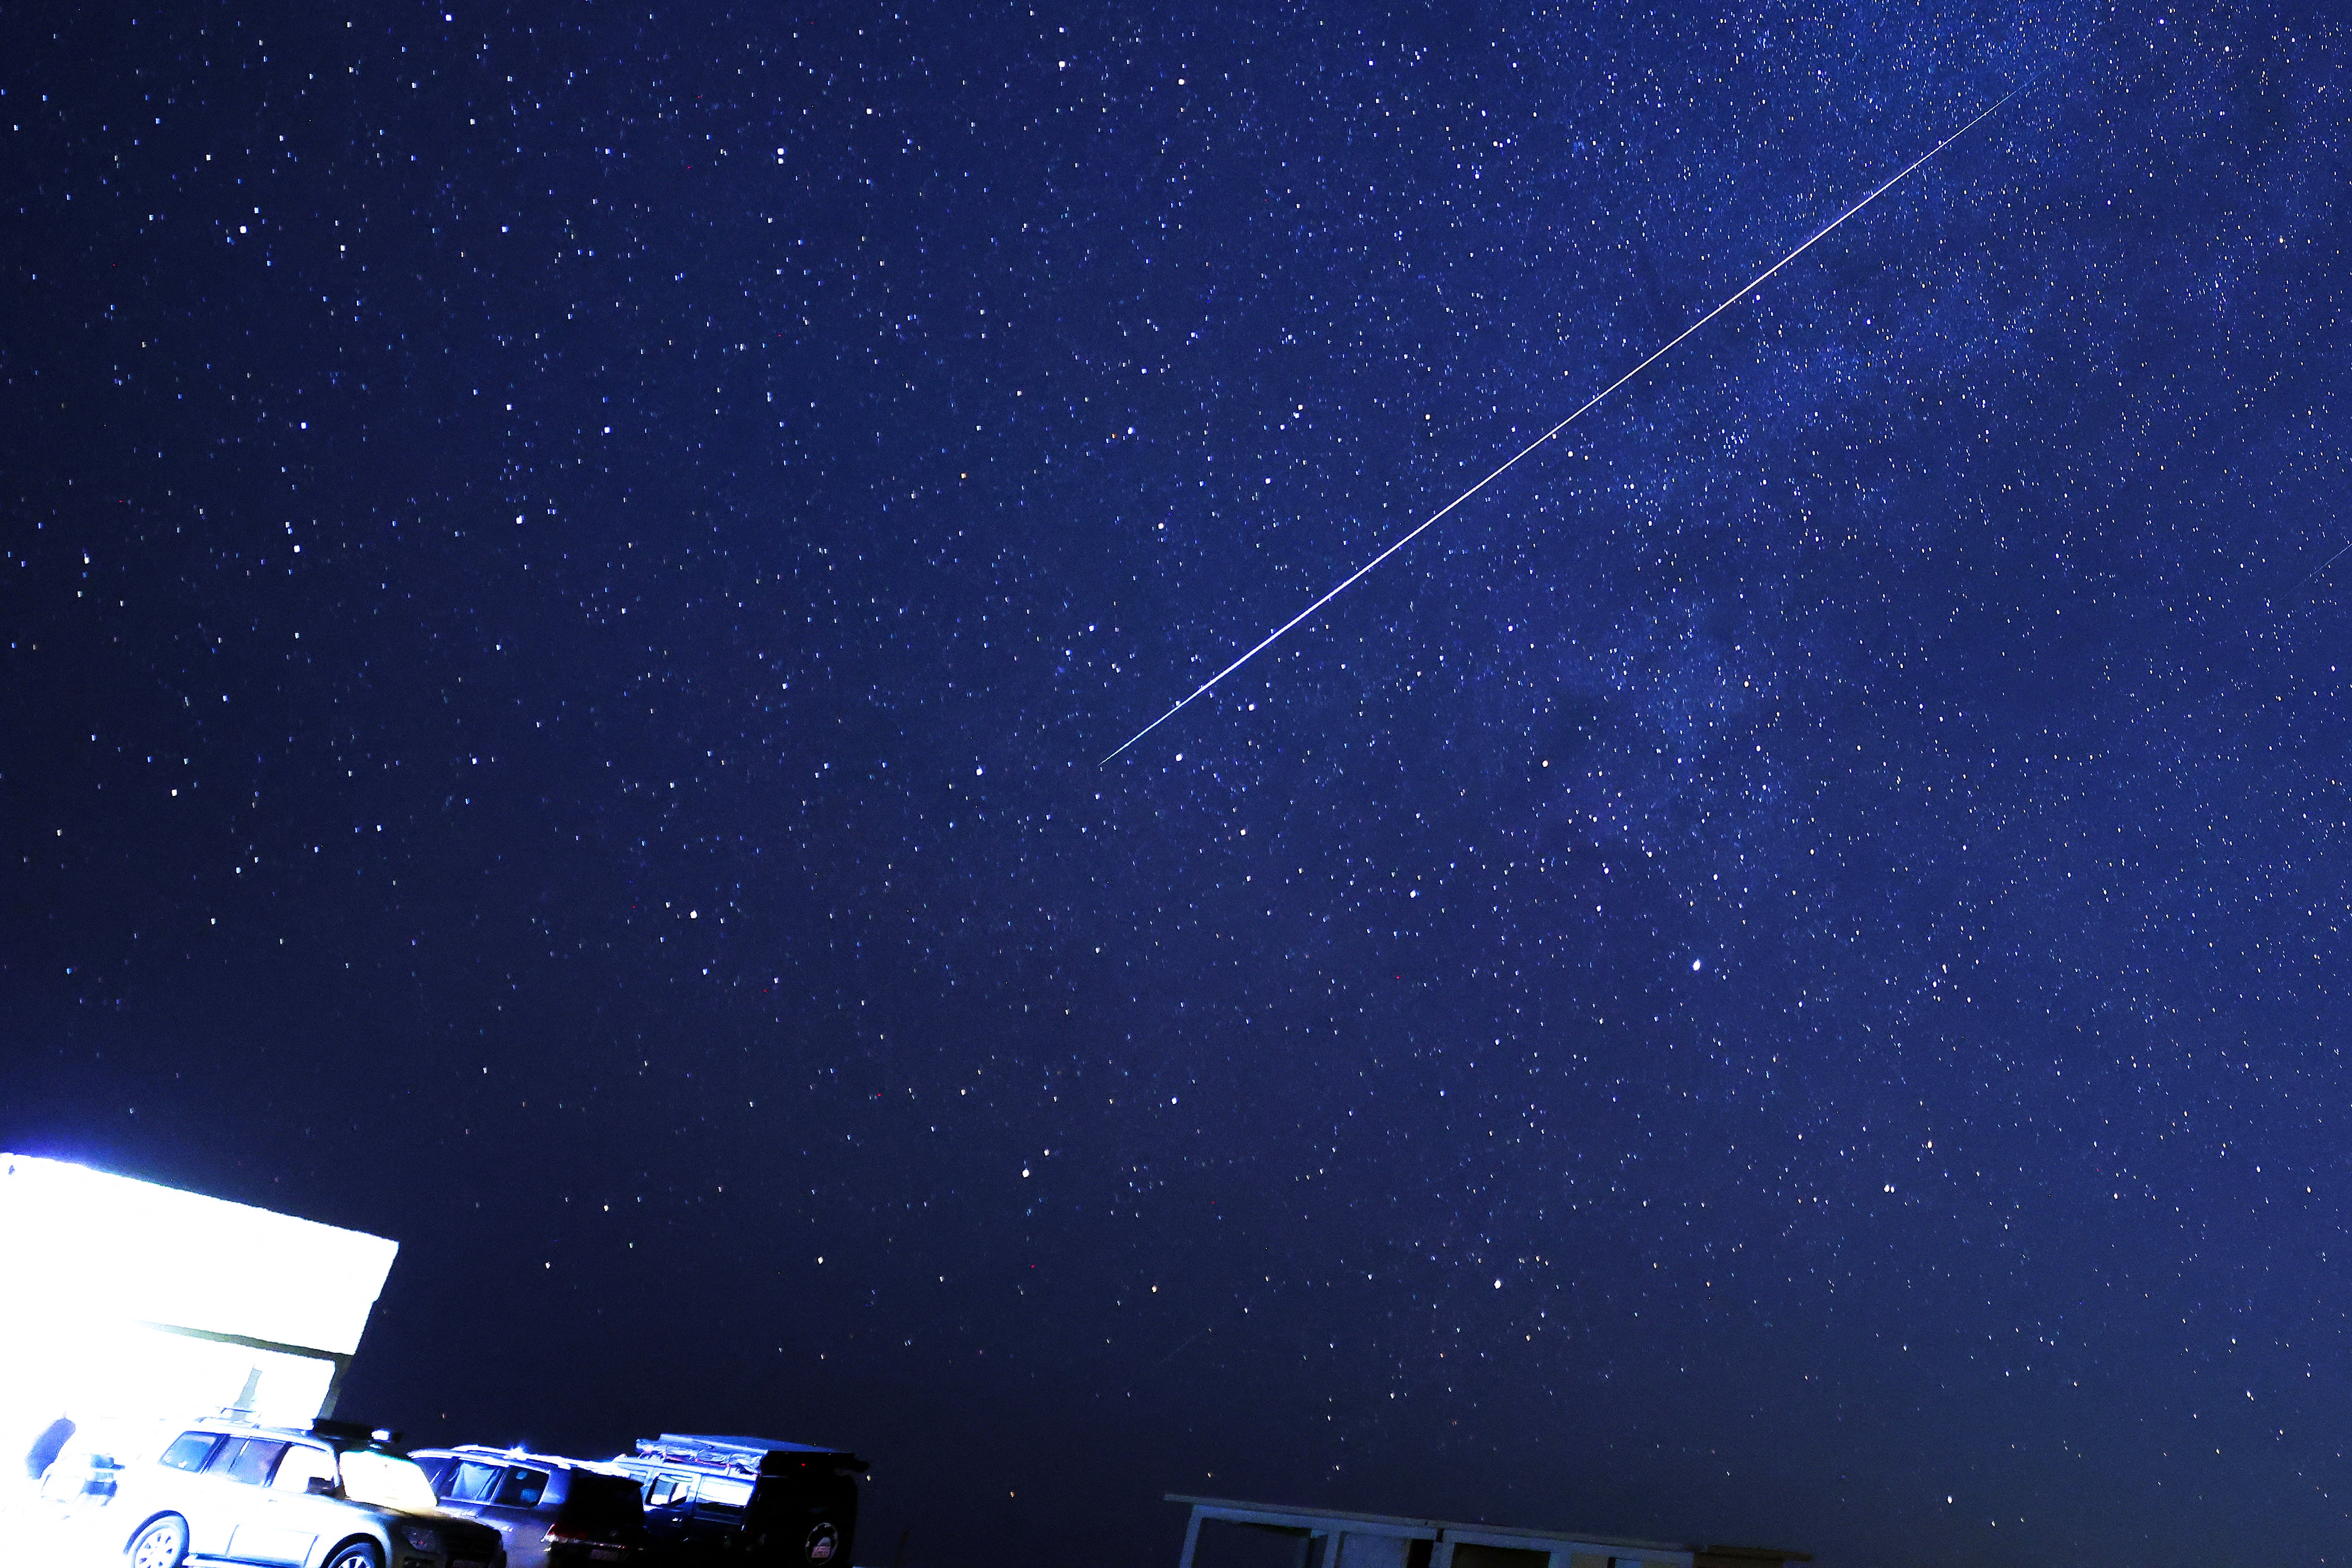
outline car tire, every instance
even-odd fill
[[[800,1561],[809,1568],[847,1568],[845,1555],[842,1551],[845,1532],[835,1521],[822,1518],[811,1526],[801,1543]]]
[[[125,1556],[131,1568],[180,1568],[187,1554],[189,1541],[186,1521],[176,1515],[165,1515],[146,1523],[126,1547]]]
[[[329,1558],[322,1568],[383,1568],[383,1556],[373,1542],[354,1541],[339,1547]]]

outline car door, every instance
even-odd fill
[[[287,1532],[267,1489],[268,1479],[290,1445],[283,1439],[258,1436],[231,1437],[214,1453],[203,1478],[215,1485],[209,1503],[220,1510],[228,1534],[222,1555],[239,1561],[278,1564],[301,1562],[300,1554],[287,1555]]]
[[[443,1510],[499,1528],[509,1555],[511,1568],[518,1568],[512,1563],[518,1543],[508,1531],[488,1513],[499,1494],[507,1467],[498,1462],[469,1457],[457,1459],[436,1484],[438,1504]]]
[[[335,1455],[324,1447],[298,1442],[288,1447],[267,1487],[264,1500],[269,1550],[276,1554],[261,1561],[290,1564],[307,1564],[318,1552],[341,1537],[350,1521],[351,1506],[338,1495],[339,1471]]]
[[[467,1458],[459,1459],[435,1483],[440,1507],[446,1511],[470,1517],[478,1517],[483,1507],[496,1498],[505,1466],[495,1462]]]
[[[166,1511],[177,1513],[187,1521],[191,1555],[220,1555],[226,1551],[235,1510],[218,1505],[217,1497],[226,1483],[206,1473],[211,1461],[228,1440],[220,1433],[193,1430],[183,1433],[167,1445],[152,1468],[137,1467],[129,1472],[121,1495],[130,1500],[125,1512],[135,1512],[142,1518]]]
[[[480,1504],[474,1516],[500,1531],[508,1551],[508,1568],[539,1568],[545,1563],[547,1518],[539,1509],[551,1484],[551,1473],[547,1468],[511,1463],[503,1468],[492,1494]]]
[[[695,1498],[695,1478],[689,1475],[656,1474],[645,1481],[645,1514],[648,1534],[666,1546],[677,1546],[688,1541]]]

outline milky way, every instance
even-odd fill
[[[1424,532],[1559,437],[1573,424],[1759,288],[1973,128],[2002,108],[2018,94],[2020,87],[1972,116],[1965,125],[1894,174],[1780,258],[1560,419],[1485,476],[1381,550],[1375,556],[1258,642],[1107,755],[1103,762],[1112,761],[1320,610]]]

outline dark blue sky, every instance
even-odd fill
[[[1853,1563],[2332,1562],[2352,1520],[2346,1291],[2346,613],[2352,35],[2329,8],[1129,6],[941,11],[446,4],[17,9],[0,23],[0,1142],[396,1237],[404,1245],[345,1403],[423,1441],[521,1439],[593,1454],[656,1430],[751,1430],[852,1446],[876,1462],[861,1560],[1165,1568],[1182,1520],[1169,1489],[1691,1540],[1767,1540]],[[1108,768],[1103,752],[1989,100],[2048,67],[2016,102],[1265,655]]]

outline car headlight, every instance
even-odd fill
[[[431,1554],[438,1554],[442,1547],[441,1538],[434,1529],[421,1524],[402,1524],[397,1527],[397,1533],[403,1542],[413,1550]]]

